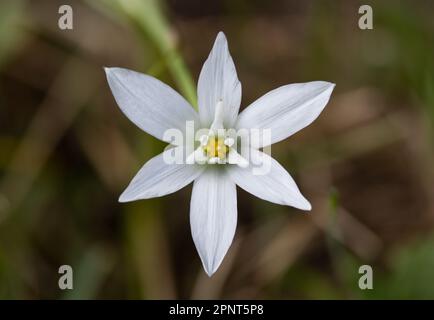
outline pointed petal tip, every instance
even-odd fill
[[[301,202],[297,204],[296,208],[297,208],[306,212],[306,213],[312,210],[312,207],[309,201],[305,199],[302,200],[304,201],[299,201]]]
[[[336,85],[335,83],[327,81],[319,80],[315,81],[305,83],[307,84],[311,83],[313,84],[315,83],[323,85],[326,89],[330,89],[329,88],[333,89]]]
[[[214,275],[215,271],[210,271],[206,269],[204,269],[205,272],[208,277],[210,278]]]
[[[203,269],[204,271],[210,279],[214,274],[215,274],[222,264],[224,256],[218,263],[216,260],[212,259],[210,261],[204,260],[206,258],[199,254],[202,264]]]
[[[120,203],[124,203],[128,202],[128,201],[123,194],[121,194],[118,199],[119,204]]]
[[[219,31],[217,35],[217,38],[222,38],[226,39],[226,37],[223,31]]]
[[[289,206],[293,207],[297,209],[305,211],[307,213],[312,210],[312,207],[310,203],[307,199],[303,198],[304,199],[299,199],[295,201],[294,200],[290,201],[289,200],[285,201],[285,204]]]
[[[216,272],[220,266],[220,264],[216,265],[214,265],[211,261],[209,262],[202,261],[202,263],[204,271],[207,275],[207,276],[211,278]]]
[[[302,210],[306,212],[307,213],[311,211],[312,209],[312,205],[307,201],[305,205],[305,206],[299,208]]]
[[[103,68],[106,75],[107,79],[113,78],[115,76],[114,72],[117,71],[115,70],[120,68],[112,67],[108,67],[104,66]]]
[[[216,37],[215,42],[215,44],[220,43],[220,45],[227,46],[227,39],[225,35],[222,31],[219,31],[219,32]]]
[[[133,198],[127,196],[125,191],[119,196],[118,201],[120,203],[125,203],[130,202],[135,200],[137,199]]]
[[[108,67],[104,66],[103,68],[107,75],[117,75],[114,73],[121,74],[121,76],[123,72],[130,72],[132,71],[124,68],[118,67]]]
[[[317,80],[313,81],[304,83],[301,84],[308,85],[316,85],[317,87],[322,89],[322,91],[326,91],[328,90],[332,91],[336,85],[335,83],[327,81],[321,80]],[[289,84],[288,86],[290,86]]]
[[[322,81],[326,87],[326,91],[327,90],[333,91],[336,85],[335,83],[324,81]]]

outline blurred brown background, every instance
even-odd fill
[[[206,1],[193,0],[21,1],[5,0],[0,3],[0,297],[5,299],[70,298],[206,298],[323,299],[434,298],[434,182],[433,178],[434,98],[434,5],[432,1]],[[106,82],[102,66],[118,66],[148,73],[168,83],[194,103],[196,79],[219,30],[225,31],[243,89],[242,109],[269,90],[288,83],[321,80],[337,83],[330,103],[317,121],[289,139],[273,146],[273,156],[290,172],[314,208],[308,215],[292,208],[267,203],[238,190],[239,219],[235,241],[218,272],[210,279],[203,271],[190,234],[189,219],[190,186],[170,196],[121,205],[116,200],[142,163],[163,150],[164,145],[136,128],[118,109]],[[74,268],[74,290],[64,291],[58,289],[58,267],[65,263]],[[361,291],[358,286],[358,267],[364,263],[374,267],[374,289]],[[61,4],[70,4],[74,11],[74,30],[58,29],[58,9]],[[374,30],[360,30],[358,9],[361,4],[371,4],[374,16]]]

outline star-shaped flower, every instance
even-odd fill
[[[126,116],[141,129],[159,139],[175,145],[150,160],[142,167],[119,198],[119,202],[125,202],[162,196],[175,192],[194,181],[190,207],[190,219],[192,236],[206,273],[211,276],[220,265],[233,240],[237,221],[237,206],[236,185],[259,198],[278,204],[293,206],[302,210],[311,210],[311,205],[303,196],[287,171],[275,160],[260,149],[287,138],[308,125],[316,119],[327,103],[334,87],[332,83],[320,81],[286,85],[269,92],[254,102],[239,114],[241,98],[241,87],[225,36],[221,31],[216,39],[212,50],[201,71],[198,82],[198,114],[187,101],[169,86],[150,76],[120,68],[106,68],[107,79],[117,103]],[[187,123],[193,123],[195,130],[202,129],[195,145],[189,148],[185,142],[174,141],[167,133],[174,129],[186,136],[188,129]],[[230,134],[231,130],[237,132],[244,130],[247,143],[238,147],[239,136]],[[184,161],[167,161],[174,152],[184,155]],[[267,168],[258,173],[260,167]]]

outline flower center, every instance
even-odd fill
[[[229,146],[224,143],[225,138],[211,136],[210,138],[209,136],[208,142],[203,148],[204,152],[206,153],[208,157],[212,158],[217,157],[222,160],[226,158],[227,154],[229,151]]]
[[[214,120],[207,134],[200,136],[200,146],[192,153],[187,158],[187,163],[214,164],[235,164],[244,167],[248,167],[248,161],[238,154],[235,143],[235,139],[230,136],[224,128],[223,123],[223,101],[219,100],[216,105]]]
[[[227,160],[230,156],[231,152],[231,148],[234,144],[234,139],[230,137],[223,135],[216,135],[213,131],[208,134],[200,137],[200,146],[197,150],[197,154],[201,158],[206,159],[206,162],[212,164],[222,164],[227,163]]]

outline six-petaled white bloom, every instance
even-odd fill
[[[201,71],[198,82],[198,114],[186,100],[171,88],[153,77],[121,68],[106,68],[107,79],[117,103],[126,116],[141,129],[159,139],[173,144],[164,133],[170,129],[178,129],[185,134],[186,122],[193,121],[196,128],[208,128],[208,132],[200,137],[200,142],[183,163],[170,164],[164,161],[165,154],[175,149],[169,149],[148,161],[140,170],[120,197],[119,202],[125,202],[161,196],[175,192],[194,181],[190,207],[190,219],[192,236],[206,273],[210,276],[217,270],[233,240],[237,222],[237,208],[236,185],[260,198],[274,203],[291,206],[304,210],[311,210],[311,205],[303,196],[287,171],[276,161],[259,149],[286,138],[305,127],[317,118],[329,100],[334,84],[320,81],[282,86],[264,95],[238,115],[241,99],[241,86],[224,34],[219,32],[212,50]],[[271,137],[267,140],[251,134],[249,142],[249,159],[243,157],[234,145],[234,139],[217,133],[224,129],[248,129],[269,130]],[[253,163],[257,164],[266,161],[271,165],[267,174],[255,175],[252,170]],[[185,145],[174,145],[178,150],[185,151]]]

